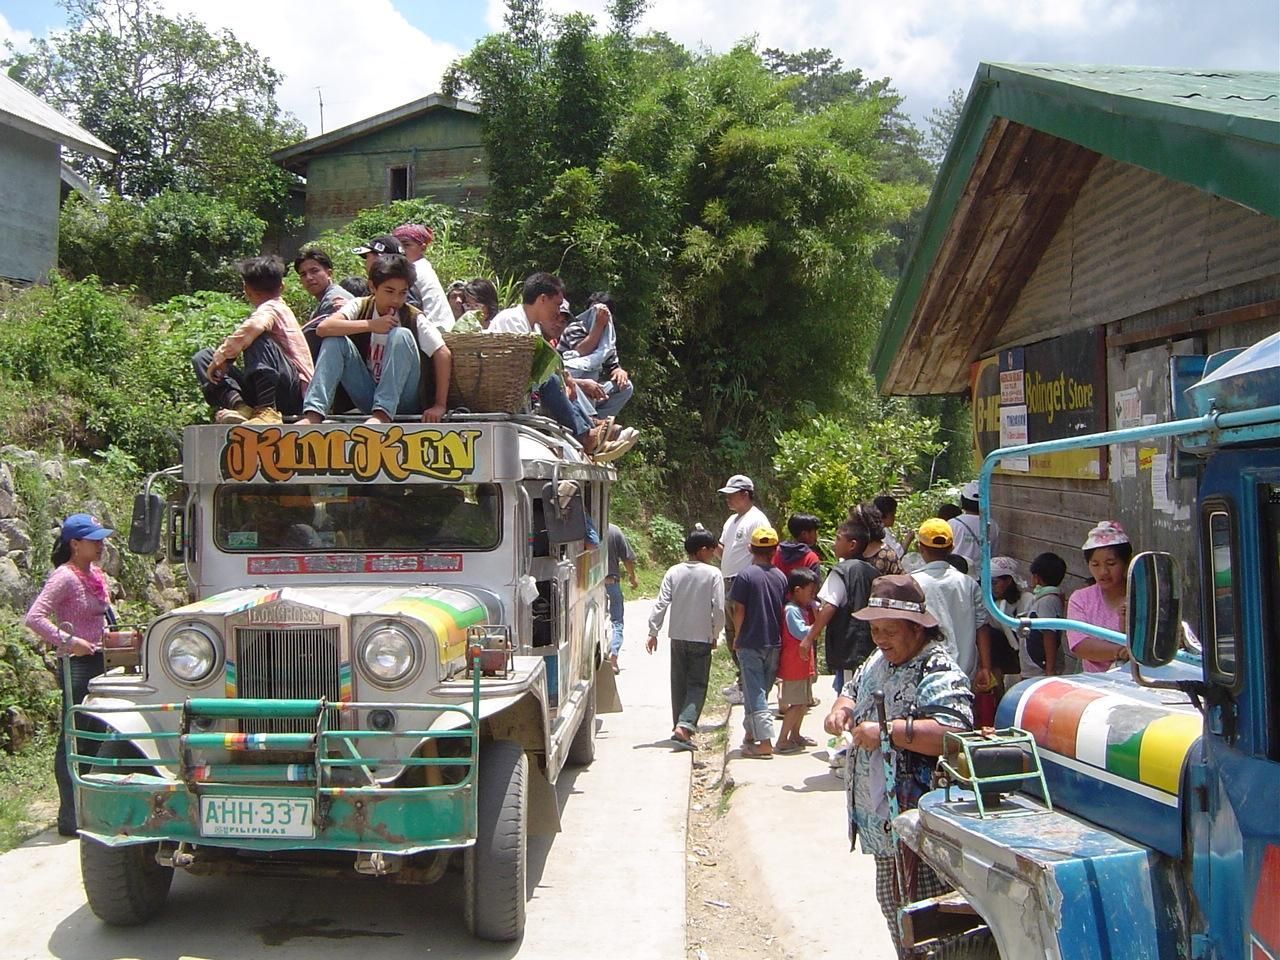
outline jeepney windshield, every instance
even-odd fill
[[[496,484],[267,484],[223,485],[215,492],[214,527],[216,547],[227,552],[279,552],[298,553],[360,551],[484,550],[497,546],[501,529],[501,496]]]

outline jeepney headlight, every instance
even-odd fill
[[[359,643],[358,656],[363,672],[372,680],[383,685],[394,685],[402,682],[412,674],[419,665],[420,661],[417,643],[405,629],[392,623],[382,622],[375,625],[365,632]]]
[[[217,665],[217,634],[208,626],[195,622],[184,624],[170,634],[164,644],[163,661],[166,670],[174,679],[187,684],[197,684],[207,679]]]

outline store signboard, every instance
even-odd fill
[[[1004,351],[974,363],[971,370],[971,392],[975,438],[975,452],[978,462],[996,448],[1105,431],[1107,425],[1108,404],[1105,377],[1105,342],[1102,328],[1095,328]],[[1093,448],[1004,460],[998,472],[1034,476],[1100,479],[1104,474],[1105,448]]]

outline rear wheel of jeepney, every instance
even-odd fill
[[[578,728],[568,750],[567,759],[570,764],[584,766],[591,764],[595,758],[596,748],[596,686],[594,679],[585,696],[584,712]]]
[[[482,939],[496,941],[517,940],[524,932],[527,857],[528,783],[528,762],[522,746],[512,741],[494,741],[482,745],[478,762],[477,833],[475,845],[464,853],[465,910],[467,927],[472,934]]]
[[[174,872],[173,868],[160,865],[155,858],[159,848],[158,842],[112,848],[83,835],[79,844],[82,878],[88,904],[95,915],[106,923],[118,926],[135,926],[146,922],[161,909],[167,898]],[[109,741],[103,744],[100,755],[111,758],[139,758],[143,755],[126,742]],[[95,772],[117,772],[114,767],[94,767]]]

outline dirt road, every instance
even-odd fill
[[[390,886],[374,880],[312,881],[176,877],[166,910],[147,927],[129,930],[106,928],[87,910],[80,881],[77,844],[47,832],[0,858],[0,950],[5,960],[54,957],[63,960],[178,960],[185,957],[218,960],[353,958],[365,953],[383,959],[594,956],[618,960],[677,960],[685,956],[685,832],[691,761],[687,754],[674,754],[655,737],[669,728],[667,657],[643,655],[644,623],[640,610],[629,611],[624,671],[618,679],[625,712],[602,716],[597,760],[589,769],[565,771],[559,782],[563,831],[552,839],[533,838],[530,850],[528,922],[524,941],[506,946],[472,942],[463,927],[460,874],[429,887]]]

